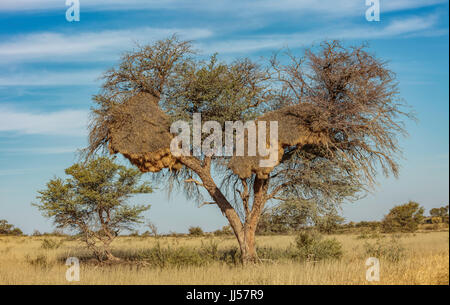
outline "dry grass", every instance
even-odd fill
[[[361,239],[354,235],[342,235],[334,236],[343,244],[344,256],[340,261],[326,261],[314,263],[296,262],[285,259],[247,267],[233,266],[219,262],[198,267],[194,266],[159,268],[134,264],[122,264],[110,266],[98,266],[85,262],[81,263],[80,284],[408,284],[449,284],[449,232],[432,232],[428,233],[404,234],[398,240],[405,250],[405,256],[398,263],[381,258],[380,282],[367,282],[365,278],[366,269],[365,264],[366,257],[364,244],[373,240]],[[66,267],[63,260],[69,256],[86,257],[86,253],[77,242],[58,237],[0,237],[0,284],[70,284],[65,280]],[[132,257],[139,249],[151,249],[158,242],[165,247],[175,248],[179,247],[196,248],[209,241],[210,237],[185,238],[165,237],[159,238],[121,237],[113,244],[116,250]],[[262,247],[270,247],[283,250],[293,243],[294,236],[263,236],[258,238],[258,245]],[[221,249],[236,247],[233,237],[214,237],[214,241],[218,243]],[[44,249],[42,245],[45,238],[54,240],[61,244],[52,249]],[[391,237],[383,237],[387,240]]]

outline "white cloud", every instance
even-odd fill
[[[34,154],[32,155],[38,154],[43,155],[54,154],[58,154],[75,153],[78,149],[79,148],[71,147],[36,147],[32,148],[0,148],[0,153],[17,154]]]
[[[87,132],[88,112],[80,110],[65,110],[56,112],[44,113],[36,113],[20,111],[6,106],[0,106],[0,132],[10,132],[31,135],[52,135],[75,136],[86,136]]]
[[[429,30],[432,30],[437,21],[437,15],[431,15],[422,17],[415,16],[401,19],[396,19],[383,27],[383,23],[368,26],[344,27],[339,27],[315,29],[308,32],[289,34],[252,36],[252,39],[233,39],[210,44],[200,43],[200,49],[207,52],[234,53],[254,52],[259,50],[270,49],[276,50],[287,46],[291,48],[302,47],[325,40],[332,39],[349,39],[368,40],[397,37],[401,37],[404,35],[417,34],[423,32],[429,35]],[[435,31],[435,35],[442,35],[443,31]]]
[[[151,10],[163,9],[168,10],[193,11],[226,12],[233,12],[240,15],[245,14],[263,14],[277,12],[294,12],[302,14],[309,14],[312,12],[329,15],[354,15],[361,14],[361,9],[365,8],[365,1],[361,0],[280,0],[276,1],[270,0],[260,0],[256,1],[252,0],[192,0],[80,0],[81,10],[94,10],[98,11],[111,10],[124,10],[128,9]],[[65,10],[65,0],[2,0],[0,3],[0,11],[46,10]],[[445,0],[390,0],[381,2],[381,11],[386,12],[412,9],[421,7],[425,7],[448,2]]]
[[[78,70],[78,69],[72,72],[59,72],[39,71],[31,70],[25,73],[16,73],[9,75],[0,75],[0,86],[63,86],[94,85],[98,84],[100,78],[104,71],[102,70]]]
[[[13,61],[31,61],[42,60],[71,62],[80,60],[85,61],[102,61],[114,59],[122,52],[128,49],[137,43],[143,43],[167,37],[175,33],[179,34],[182,39],[196,39],[205,38],[211,36],[212,32],[206,29],[188,28],[182,29],[176,28],[166,29],[145,27],[126,30],[87,32],[67,34],[57,33],[51,32],[37,33],[15,36],[6,41],[0,43],[0,61],[5,63]]]
[[[414,17],[393,20],[386,26],[384,21],[376,24],[340,27],[334,26],[329,28],[323,27],[300,33],[273,35],[253,35],[251,39],[242,39],[220,40],[208,39],[207,44],[203,39],[212,38],[212,30],[194,28],[188,29],[176,29],[140,28],[124,30],[91,32],[68,34],[50,32],[38,33],[16,36],[0,44],[0,63],[44,61],[53,61],[70,62],[111,61],[116,60],[120,53],[133,47],[136,42],[143,43],[169,36],[174,33],[179,33],[183,39],[199,40],[198,45],[201,51],[217,51],[221,53],[231,53],[273,48],[276,49],[286,45],[294,47],[325,39],[372,39],[397,36],[407,34],[416,34],[421,31],[432,29],[438,20],[437,15]],[[73,79],[77,79],[85,84],[90,83],[91,79],[84,77],[80,74],[72,75],[63,73],[54,79],[54,83],[69,84]],[[51,75],[43,78],[25,75],[24,78],[30,82],[39,84],[52,81]],[[21,84],[20,79],[0,76],[0,84]],[[442,31],[434,31],[438,34],[443,34]]]

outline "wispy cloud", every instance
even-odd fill
[[[108,61],[117,58],[118,54],[128,49],[137,43],[143,43],[167,37],[175,33],[179,34],[182,39],[198,39],[211,36],[212,32],[206,29],[188,28],[183,29],[175,28],[164,28],[166,29],[145,27],[123,30],[116,30],[91,32],[73,33],[66,34],[51,32],[37,33],[15,36],[8,39],[0,44],[0,62],[23,61],[23,62],[44,60],[69,62],[78,61]]]
[[[365,2],[356,0],[342,0],[338,1],[332,0],[280,0],[276,1],[270,0],[261,0],[257,1],[249,0],[217,0],[213,1],[207,0],[88,0],[80,0],[81,8],[87,10],[103,11],[108,10],[124,10],[128,9],[137,10],[171,10],[188,11],[233,12],[239,14],[263,14],[277,12],[294,12],[304,14],[309,14],[312,12],[329,15],[352,15],[361,14],[360,12],[365,6]],[[0,3],[0,11],[46,10],[64,10],[66,6],[64,0],[2,0]],[[448,2],[445,0],[392,0],[388,1],[382,1],[382,10],[386,12],[404,10],[430,6]]]
[[[77,69],[74,71],[61,72],[53,71],[48,71],[30,70],[26,72],[16,73],[9,75],[0,75],[0,86],[65,86],[94,85],[98,83],[99,79],[104,71],[102,70],[83,70]]]
[[[357,27],[353,26],[339,27],[329,27],[298,33],[274,35],[262,35],[258,36],[254,35],[250,39],[242,38],[236,38],[228,40],[222,40],[215,43],[200,43],[200,48],[205,51],[212,52],[230,53],[251,52],[267,49],[277,49],[288,46],[291,48],[301,47],[325,40],[330,39],[343,39],[368,40],[388,38],[399,37],[406,35],[425,33],[428,37],[429,31],[433,29],[438,19],[436,15],[429,15],[427,16],[417,16],[395,19],[386,25],[380,24],[377,26],[367,26],[361,25]],[[440,35],[445,34],[448,32],[435,31],[435,35]]]
[[[20,111],[10,107],[0,106],[0,133],[5,132],[10,132],[29,135],[53,135],[76,136],[86,136],[87,130],[86,128],[88,120],[88,112],[79,110],[67,110],[55,112],[43,113],[36,113]]]
[[[388,23],[381,23],[377,26],[363,25],[356,26],[347,24],[345,27],[327,26],[297,33],[274,35],[252,35],[251,40],[235,34],[233,39],[226,40],[213,36],[213,30],[193,28],[189,29],[177,29],[141,28],[111,31],[85,32],[76,35],[50,32],[30,34],[12,37],[7,41],[0,43],[0,63],[53,61],[74,62],[109,61],[116,60],[119,54],[131,48],[137,43],[145,43],[150,41],[167,37],[174,33],[179,33],[182,38],[197,40],[199,49],[207,52],[211,51],[225,53],[246,52],[272,48],[276,49],[286,45],[294,47],[325,39],[360,39],[364,40],[393,37],[408,34],[420,34],[431,35],[429,31],[433,29],[435,34],[446,34],[446,31],[436,31],[434,28],[438,20],[437,15],[398,18]],[[73,78],[85,83],[91,82],[90,76],[86,77],[61,73],[53,80],[51,75],[44,77],[25,76],[25,81],[38,85],[48,82],[63,84],[70,84]],[[15,85],[21,83],[19,76],[13,78],[0,76],[0,84],[7,85]]]
[[[36,155],[34,154],[45,155],[73,153],[75,153],[78,149],[79,148],[71,147],[35,147],[31,148],[0,148],[0,153],[12,154],[16,155],[19,154],[31,154]]]

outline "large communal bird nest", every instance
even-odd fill
[[[165,168],[172,170],[179,170],[183,164],[170,151],[170,144],[173,136],[170,132],[170,118],[158,105],[159,100],[149,93],[139,93],[122,103],[114,104],[108,111],[107,115],[96,128],[104,131],[105,141],[111,154],[120,153],[143,172],[158,172]],[[260,156],[258,151],[256,156],[248,156],[246,151],[244,156],[233,156],[228,163],[228,168],[241,178],[248,178],[253,173],[262,179],[267,178],[269,174],[281,160],[284,148],[309,144],[326,145],[330,142],[319,122],[323,121],[322,115],[312,104],[303,103],[297,105],[285,107],[265,114],[259,117],[256,122],[265,121],[268,127],[270,121],[278,121],[278,157],[275,164],[269,167],[260,167],[260,160],[268,158]],[[269,129],[267,129],[266,145],[270,146],[270,136]],[[247,151],[248,134],[246,132],[244,143]]]
[[[158,105],[158,99],[147,93],[140,93],[122,103],[112,106],[109,112],[108,118],[105,122],[108,135],[108,147],[111,153],[121,153],[143,172],[158,172],[164,168],[168,168],[176,170],[180,169],[182,165],[170,152],[170,142],[173,137],[170,133],[170,120],[166,113],[161,110]]]
[[[253,157],[247,156],[233,156],[227,166],[237,175],[241,178],[249,178],[253,172],[261,179],[266,179],[275,166],[279,164],[283,156],[285,147],[300,147],[304,145],[328,145],[330,140],[322,123],[320,122],[325,122],[324,113],[319,111],[317,107],[309,103],[303,103],[286,107],[266,113],[257,119],[257,123],[264,120],[268,128],[270,120],[278,122],[278,142],[275,147],[278,151],[277,161],[271,166],[262,168],[259,161],[270,158],[259,155],[259,151],[257,151],[257,155]],[[267,128],[266,135],[266,146],[270,148],[270,134]],[[248,147],[248,134],[246,133],[244,142],[246,150]]]

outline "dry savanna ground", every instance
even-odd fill
[[[114,243],[114,248],[118,256],[122,257],[124,263],[101,265],[95,264],[79,243],[66,237],[0,237],[0,284],[445,284],[449,285],[449,233],[446,231],[396,235],[393,242],[391,236],[381,236],[341,235],[331,236],[342,243],[344,252],[343,256],[340,260],[308,261],[298,261],[286,258],[274,259],[265,259],[259,264],[244,267],[231,263],[225,259],[204,263],[191,253],[205,249],[212,252],[231,253],[236,249],[234,237],[119,237]],[[366,281],[366,265],[368,243],[375,249],[377,244],[386,246],[380,253],[380,282]],[[270,253],[282,253],[293,244],[295,236],[260,236],[256,242],[261,249],[270,249]],[[80,257],[80,282],[67,282],[66,277],[67,267],[64,260],[68,257]],[[172,252],[187,254],[177,256],[182,262],[173,264],[173,257],[163,257]],[[150,264],[145,260],[152,255],[163,263],[158,265]],[[165,264],[166,260],[172,260],[172,264]],[[155,251],[155,249],[165,249],[166,251]],[[396,248],[391,250],[393,244]]]

